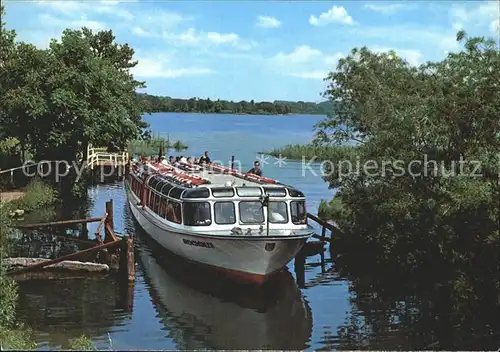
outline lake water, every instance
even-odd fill
[[[133,221],[127,205],[122,183],[109,185],[99,185],[89,189],[93,202],[89,216],[102,216],[107,199],[114,199],[115,225],[117,232],[133,234],[136,239],[136,280],[128,295],[113,280],[89,279],[46,281],[30,281],[21,283],[20,315],[34,330],[41,349],[48,349],[65,345],[68,340],[86,334],[102,349],[301,349],[395,349],[406,348],[423,349],[438,338],[432,317],[429,324],[417,319],[410,298],[385,298],[382,290],[377,291],[369,285],[350,281],[338,274],[327,249],[323,264],[319,255],[308,257],[303,268],[304,283],[297,284],[294,260],[288,266],[288,270],[269,288],[253,291],[223,283],[169,260],[157,252]],[[199,156],[206,150],[210,151],[211,157],[228,163],[232,155],[242,163],[243,169],[249,169],[259,152],[292,143],[308,143],[313,135],[312,127],[322,116],[254,116],[232,115],[170,114],[159,113],[146,118],[155,133],[168,133],[171,139],[179,139],[190,147],[180,154]],[[315,213],[321,199],[331,199],[334,193],[320,177],[318,164],[304,173],[302,162],[288,162],[280,166],[270,159],[263,167],[264,175],[298,187],[306,193],[310,213]],[[96,227],[88,226],[92,234]]]

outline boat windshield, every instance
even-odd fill
[[[292,222],[295,224],[306,224],[307,222],[307,214],[305,205],[305,201],[292,201],[291,204],[291,214]]]
[[[244,224],[260,224],[264,222],[264,215],[263,210],[262,203],[258,201],[239,201],[239,206],[240,222]]]
[[[287,203],[283,201],[271,201],[273,202],[269,202],[269,222],[272,223],[286,223],[288,222],[288,218]]]

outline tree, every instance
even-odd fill
[[[361,165],[372,166],[371,170],[347,173],[349,164],[343,162],[342,175],[338,170],[324,178],[332,187],[339,187],[338,196],[342,203],[342,211],[337,221],[346,234],[339,239],[339,248],[351,248],[373,254],[372,260],[401,268],[408,273],[437,267],[447,273],[442,276],[463,294],[469,290],[465,287],[475,287],[474,298],[490,300],[495,306],[500,287],[495,277],[498,273],[500,244],[498,200],[500,196],[498,176],[500,137],[500,55],[493,41],[482,38],[467,38],[464,32],[459,32],[456,38],[464,43],[464,51],[450,54],[441,62],[430,62],[414,68],[393,53],[375,54],[366,48],[354,49],[347,58],[340,60],[336,70],[328,75],[329,86],[324,95],[333,103],[331,115],[317,125],[316,143],[320,145],[339,145],[349,141],[357,143],[356,153],[348,156],[354,168],[358,158]]]
[[[84,152],[88,144],[105,145],[111,140],[124,147],[127,141],[140,135],[141,129],[147,126],[141,119],[144,106],[135,93],[136,89],[144,86],[142,82],[136,81],[128,70],[138,63],[132,61],[133,51],[130,47],[116,45],[111,30],[95,33],[84,27],[82,30],[65,30],[59,42],[53,39],[48,50],[41,50],[29,44],[18,43],[8,75],[9,89],[5,94],[8,107],[8,118],[4,118],[4,122],[15,136],[31,144],[37,158],[49,160],[76,160],[78,154]]]

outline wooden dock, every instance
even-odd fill
[[[107,265],[109,269],[117,269],[118,276],[121,280],[132,284],[135,280],[135,274],[134,251],[133,240],[128,235],[118,236],[114,231],[113,208],[113,203],[110,199],[106,204],[106,212],[102,217],[52,222],[21,225],[15,226],[19,229],[27,231],[44,228],[49,229],[55,227],[62,227],[75,224],[83,224],[83,234],[88,234],[87,223],[99,222],[94,241],[87,238],[60,235],[56,236],[67,240],[90,246],[90,248],[85,249],[53,259],[47,260],[38,260],[38,258],[10,258],[20,260],[10,260],[11,266],[8,274],[16,278],[25,273],[44,269],[49,270],[91,272],[100,272],[104,270],[96,270],[95,262],[99,256],[99,264]],[[88,258],[93,257],[93,261],[80,262],[76,259]]]

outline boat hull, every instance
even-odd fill
[[[128,201],[134,218],[148,235],[164,248],[188,260],[210,266],[216,270],[238,281],[255,284],[263,284],[274,274],[282,270],[291,259],[299,252],[310,235],[283,237],[278,238],[273,236],[245,237],[216,236],[185,233],[181,233],[169,228],[153,216],[148,209],[136,204],[129,196]]]

